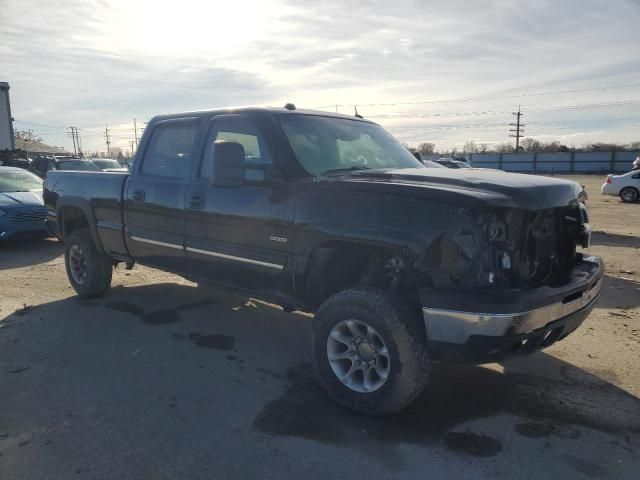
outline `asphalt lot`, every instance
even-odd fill
[[[47,240],[0,245],[0,479],[78,479],[403,478],[536,478],[638,478],[640,451],[640,204],[626,205],[598,193],[602,177],[573,177],[587,186],[594,237],[591,252],[603,256],[608,267],[603,294],[595,311],[577,332],[543,352],[503,364],[478,367],[436,365],[429,388],[410,408],[395,417],[371,418],[352,414],[335,405],[314,382],[307,345],[308,316],[222,292],[198,287],[176,276],[136,266],[131,272],[117,268],[111,289],[102,299],[77,300],[67,282],[60,243]]]

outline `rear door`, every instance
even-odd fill
[[[184,245],[184,210],[185,194],[195,162],[199,124],[199,118],[183,118],[163,121],[154,124],[149,140],[145,142],[142,158],[136,161],[135,168],[126,185],[124,195],[125,233],[128,249],[138,261],[180,273],[187,269]]]
[[[293,200],[286,185],[267,181],[271,170],[277,168],[268,139],[269,135],[263,131],[253,118],[243,115],[233,114],[216,116],[210,126],[204,149],[202,165],[198,174],[188,189],[186,204],[186,247],[190,271],[193,275],[226,285],[249,291],[265,293],[271,296],[289,298],[292,292],[292,278],[289,257],[292,247]],[[246,164],[245,183],[239,187],[220,187],[210,183],[215,159],[212,154],[213,143],[217,140],[233,141],[241,144],[245,151]]]

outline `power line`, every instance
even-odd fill
[[[513,112],[506,110],[482,110],[484,111],[462,112],[444,112],[423,114],[415,113],[403,113],[367,115],[366,118],[423,118],[446,117],[478,116],[511,114]],[[581,109],[586,108],[596,108],[616,106],[623,106],[640,104],[640,100],[634,99],[620,101],[596,103],[590,104],[579,104],[563,106],[551,106],[533,107],[526,109],[530,112],[544,112]]]
[[[556,91],[539,92],[508,95],[477,97],[456,98],[439,100],[426,100],[407,102],[375,103],[364,104],[360,103],[357,105],[361,107],[368,106],[387,106],[410,105],[431,104],[491,100],[495,100],[519,98],[562,94],[581,93],[614,89],[625,88],[639,87],[640,83],[625,84],[613,85],[583,89],[579,89]],[[311,107],[316,109],[331,108],[337,111],[338,107],[350,107],[354,104],[335,104],[316,107]]]

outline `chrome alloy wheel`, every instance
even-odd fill
[[[621,196],[624,201],[629,202],[634,202],[638,200],[638,192],[636,189],[632,188],[624,188],[621,193]]]
[[[76,284],[84,284],[87,276],[87,263],[85,255],[81,247],[73,244],[69,250],[68,260],[69,266],[69,270],[73,279]]]
[[[354,391],[361,393],[369,393],[378,390],[385,384],[390,372],[390,357],[389,352],[380,334],[373,328],[361,320],[349,319],[336,324],[330,332],[327,339],[327,356],[333,372],[343,385]]]

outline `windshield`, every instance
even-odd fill
[[[100,169],[92,162],[84,160],[71,160],[67,161],[58,161],[58,169],[61,170],[92,171],[99,171]]]
[[[42,191],[42,181],[37,177],[27,172],[13,171],[0,171],[0,193],[18,192],[25,191]]]
[[[116,160],[106,159],[96,159],[92,161],[101,169],[106,169],[123,168]]]
[[[346,119],[318,116],[286,114],[281,117],[281,123],[290,144],[300,164],[310,173],[317,176],[324,175],[333,171],[390,168],[423,168],[422,164],[404,147],[380,126],[366,122]]]

